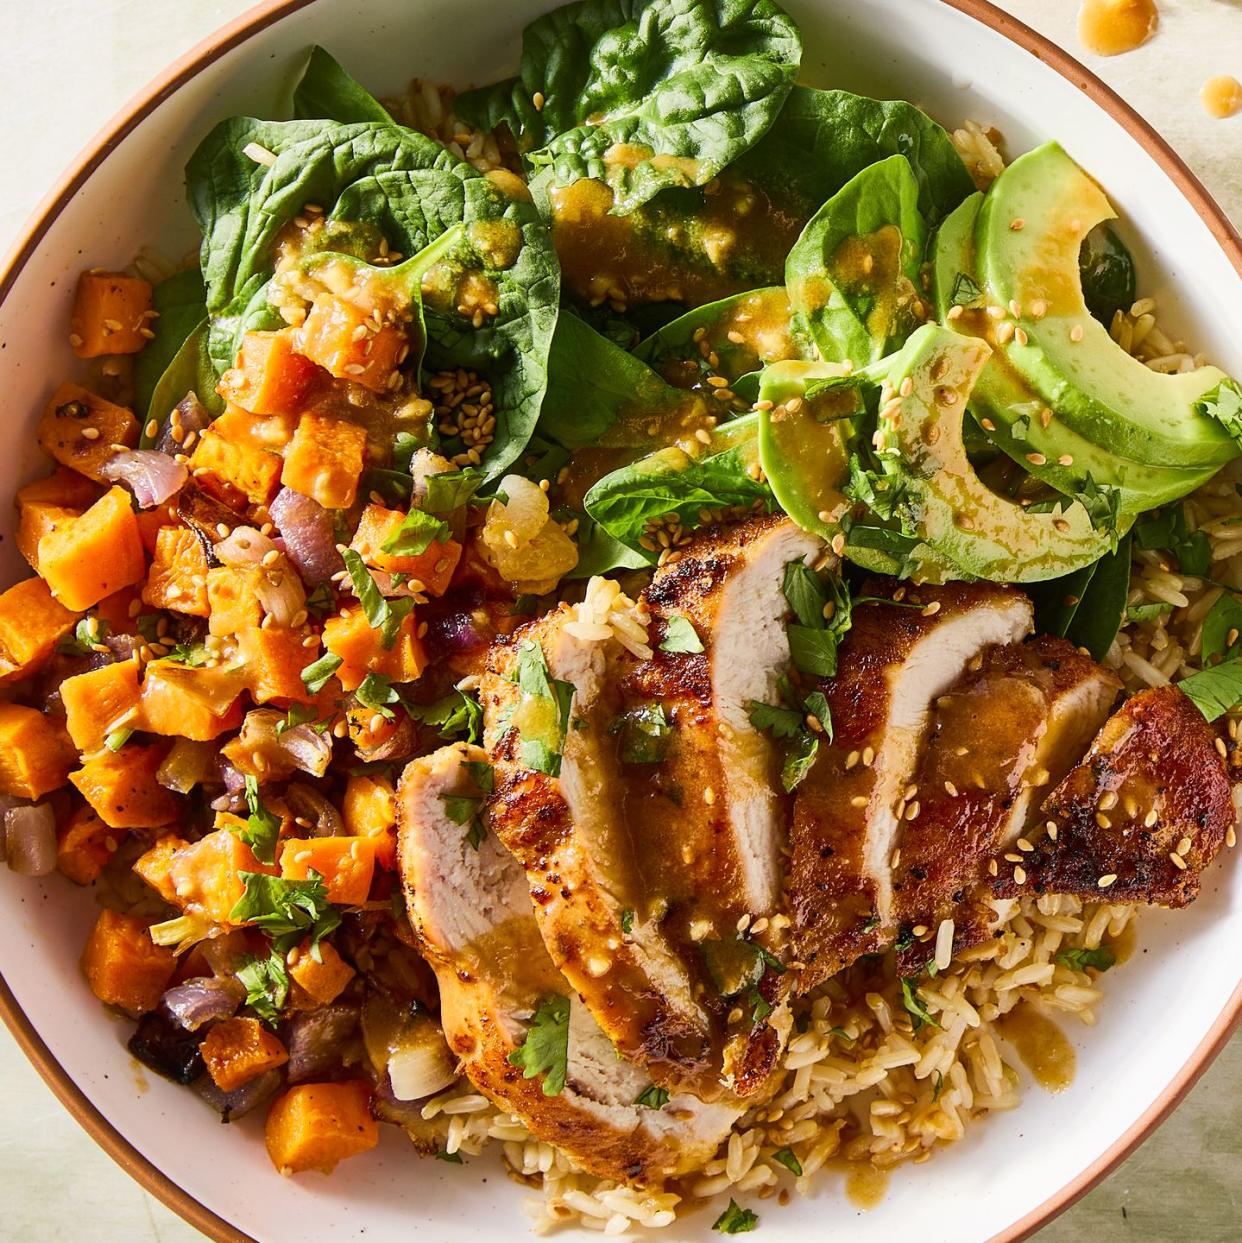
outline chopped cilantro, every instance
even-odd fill
[[[1155,620],[1166,612],[1171,611],[1173,605],[1163,602],[1127,606],[1125,617],[1127,621],[1141,623]]]
[[[1242,703],[1242,661],[1234,660],[1203,670],[1177,682],[1178,687],[1190,697],[1210,723]]]
[[[523,1071],[523,1077],[528,1079],[542,1076],[542,1089],[544,1096],[558,1096],[564,1089],[567,1069],[570,1004],[568,998],[554,995],[541,1001],[536,1009],[522,1044],[509,1055],[508,1062]]]
[[[342,556],[359,602],[370,627],[381,632],[381,646],[385,649],[390,649],[395,641],[401,623],[413,609],[413,600],[409,597],[385,598],[360,555],[355,550],[347,548],[343,551]]]
[[[515,670],[510,679],[519,686],[521,702],[508,717],[507,728],[516,728],[512,723],[514,717],[520,714],[525,724],[519,729],[521,762],[528,768],[554,777],[559,775],[565,738],[574,691],[573,684],[551,678],[543,652],[538,641],[527,639],[519,645]],[[533,727],[528,723],[532,718],[537,722]]]
[[[318,716],[314,706],[300,703],[293,703],[287,711],[285,719],[276,724],[276,734],[278,738],[286,731],[304,724],[314,724],[318,732],[322,733],[326,725],[318,721]]]
[[[406,515],[397,531],[382,544],[382,551],[388,554],[418,556],[426,552],[432,543],[444,544],[451,538],[452,532],[449,524],[442,519],[420,509],[412,508]]]
[[[237,978],[247,990],[246,1002],[260,1018],[270,1023],[276,1022],[288,996],[289,980],[283,955],[273,948],[265,959],[249,954],[236,973]]]
[[[758,1223],[758,1217],[752,1210],[743,1209],[731,1198],[728,1206],[719,1216],[713,1224],[712,1229],[721,1233],[730,1235],[754,1231]]]
[[[751,725],[757,730],[771,732],[775,738],[782,739],[794,738],[803,727],[803,714],[794,709],[766,704],[752,700],[747,703],[748,714]]]
[[[809,729],[800,729],[786,750],[781,771],[782,786],[786,793],[792,793],[808,775],[815,763],[819,748],[819,736]]]
[[[426,479],[426,491],[423,501],[423,509],[433,514],[446,514],[468,503],[474,496],[483,481],[483,472],[470,468],[463,470],[430,475]]]
[[[1211,561],[1211,548],[1206,532],[1190,529],[1183,505],[1173,505],[1147,516],[1134,527],[1135,540],[1139,549],[1169,551],[1175,556],[1182,574],[1193,577],[1202,577],[1209,572]]]
[[[1072,948],[1061,951],[1055,955],[1055,961],[1078,971],[1082,971],[1089,967],[1101,972],[1111,969],[1116,963],[1116,957],[1112,950],[1104,946],[1100,946],[1094,949],[1080,948]]]
[[[784,595],[797,620],[786,628],[793,667],[812,676],[827,678],[836,675],[838,645],[851,624],[851,608],[849,594],[844,584],[835,579],[828,583],[803,563],[795,560],[786,566],[783,583]]]
[[[764,1020],[772,1013],[773,1007],[764,997],[757,986],[747,991],[746,998],[747,1003],[751,1008],[751,1021],[756,1024]]]
[[[1242,630],[1242,601],[1223,593],[1215,602],[1203,621],[1201,641],[1203,663],[1207,665],[1236,659],[1242,649],[1238,637]]]
[[[636,913],[633,908],[625,908],[621,914],[620,924],[623,935],[628,935],[632,933],[635,921]]]
[[[772,1154],[772,1159],[787,1169],[797,1177],[802,1177],[803,1169],[799,1160],[790,1147],[783,1147]]]
[[[442,1149],[436,1151],[435,1158],[446,1163],[458,1165],[463,1165],[464,1163],[461,1153],[457,1151],[450,1153]]]
[[[57,653],[69,656],[83,656],[89,654],[97,644],[101,643],[108,630],[107,624],[101,619],[93,615],[82,618],[76,625],[71,635],[65,635],[56,644]]]
[[[695,654],[704,652],[704,647],[692,623],[682,615],[672,615],[666,623],[664,637],[659,646],[659,650],[669,653],[682,654],[680,653]]]
[[[260,929],[272,938],[276,949],[282,952],[310,937],[312,955],[317,954],[318,943],[337,928],[341,921],[340,912],[329,902],[323,876],[312,869],[306,880],[287,880],[261,873],[243,871],[238,874],[244,885],[244,893],[229,913],[229,923],[250,925]]]
[[[325,582],[317,585],[306,598],[306,607],[311,614],[318,618],[335,609],[336,603],[335,594],[329,584]]]
[[[913,980],[909,978],[902,978],[901,983],[901,989],[903,1006],[911,1017],[913,1024],[913,1030],[917,1032],[924,1024],[938,1028],[942,1026],[932,1017],[918,997],[917,990]]]
[[[467,826],[466,839],[471,848],[477,851],[486,832],[480,815],[483,803],[482,798],[456,795],[444,795],[442,799],[446,815],[454,824]]]
[[[309,693],[318,694],[341,666],[343,660],[339,655],[329,652],[311,664],[302,669],[300,676]]]
[[[442,739],[449,740],[460,734],[470,743],[478,743],[482,735],[482,711],[476,700],[459,690],[455,689],[429,705],[407,704],[407,710],[413,719],[436,730]]]
[[[168,651],[165,658],[170,662],[196,668],[204,666],[208,658],[206,646],[201,643],[188,643],[180,642],[173,645]]]
[[[393,720],[395,715],[390,705],[403,702],[399,693],[391,684],[391,680],[387,676],[369,672],[354,692],[357,702],[364,707],[379,713],[388,720]]]
[[[1195,410],[1198,415],[1215,419],[1236,442],[1242,445],[1242,388],[1236,380],[1226,379],[1196,403]]]
[[[652,1084],[643,1090],[635,1099],[635,1105],[655,1110],[660,1110],[669,1102],[670,1095],[667,1089]]]
[[[281,818],[265,808],[260,800],[257,778],[247,774],[244,779],[244,795],[249,814],[246,827],[231,828],[251,849],[260,863],[271,864],[275,863],[275,850],[281,826]]]
[[[620,735],[619,754],[623,762],[631,764],[649,764],[662,762],[667,758],[673,731],[662,704],[652,703],[637,706],[618,717],[610,726],[609,733]]]

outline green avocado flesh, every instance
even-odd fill
[[[1002,173],[983,200],[975,226],[977,278],[991,305],[1004,310],[1005,318],[992,324],[1010,324],[1016,333],[1002,342],[991,327],[989,339],[999,346],[1012,370],[1064,424],[1087,440],[1131,461],[1162,467],[1218,468],[1240,452],[1221,425],[1195,412],[1195,402],[1226,378],[1216,367],[1165,376],[1125,352],[1089,312],[1082,293],[1079,258],[1084,239],[1095,226],[1116,216],[1103,191],[1053,142],[1020,157]]]
[[[1110,536],[1094,528],[1085,507],[1072,501],[1050,512],[1034,513],[992,492],[980,481],[967,457],[962,438],[963,419],[971,391],[990,356],[990,346],[980,338],[963,337],[936,325],[926,325],[913,335],[892,363],[878,421],[878,457],[901,494],[896,508],[904,529],[969,574],[992,581],[1029,582],[1060,576],[1092,563],[1110,550]]]
[[[971,399],[971,409],[993,443],[1032,475],[1067,496],[1083,491],[1088,476],[1099,486],[1119,489],[1121,514],[1137,514],[1187,494],[1212,477],[1218,467],[1214,465],[1195,468],[1150,464],[1129,459],[1077,432],[1066,423],[1012,365],[1003,349],[997,348],[980,375]],[[935,242],[932,267],[933,287],[940,321],[962,333],[985,336],[996,348],[995,324],[983,308],[989,294],[979,286],[975,260],[975,228],[985,196],[978,193],[960,205],[942,224]],[[1108,345],[1117,356],[1128,357],[1108,336]],[[1028,220],[1022,232],[1034,227]]]

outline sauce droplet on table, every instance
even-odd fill
[[[1225,119],[1235,115],[1242,111],[1242,83],[1232,76],[1224,75],[1211,78],[1202,87],[1201,98],[1204,108],[1210,116],[1219,119]]]
[[[1079,37],[1088,50],[1099,55],[1113,56],[1134,50],[1149,40],[1156,32],[1159,22],[1159,14],[1155,0],[1084,0],[1079,13],[1078,26]]]

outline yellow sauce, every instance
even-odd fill
[[[1117,937],[1108,939],[1107,946],[1114,954],[1116,965],[1120,965],[1128,960],[1134,954],[1138,940],[1138,920],[1132,918]]]
[[[876,1168],[868,1163],[852,1162],[847,1166],[845,1187],[847,1198],[858,1209],[869,1210],[877,1206],[883,1199],[889,1185],[889,1171]]]
[[[1022,1062],[1040,1086],[1053,1093],[1063,1091],[1073,1080],[1076,1067],[1076,1055],[1073,1047],[1057,1025],[1030,1004],[1020,1004],[1000,1020],[1000,1030],[1003,1037],[1014,1049]]]
[[[1079,37],[1088,50],[1098,55],[1111,56],[1133,51],[1149,40],[1156,32],[1159,22],[1159,14],[1155,0],[1084,0],[1079,13],[1078,26]]]
[[[1202,86],[1201,99],[1204,107],[1208,114],[1217,119],[1226,119],[1237,115],[1242,109],[1242,83],[1232,76],[1225,75],[1211,78]]]

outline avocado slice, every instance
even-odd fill
[[[1056,143],[1049,143],[1017,159],[996,180],[981,205],[975,229],[978,281],[1003,319],[992,320],[987,336],[1004,354],[1010,366],[1061,420],[1088,440],[1130,460],[1156,465],[1194,468],[1219,467],[1241,452],[1220,424],[1195,412],[1195,403],[1227,377],[1218,368],[1206,367],[1182,374],[1158,374],[1125,352],[1086,308],[1078,260],[1084,239],[1095,226],[1116,216],[1105,194]]]
[[[1120,513],[1135,514],[1160,506],[1189,493],[1216,474],[1216,465],[1196,468],[1153,465],[1128,459],[1082,436],[1049,410],[1039,393],[1010,364],[1004,352],[995,352],[978,378],[971,400],[971,412],[994,444],[1036,478],[1071,497],[1084,489],[1088,475],[1098,486],[1118,489]],[[932,277],[937,313],[942,323],[962,333],[994,339],[993,322],[986,314],[987,293],[979,286],[975,260],[975,227],[985,195],[979,193],[966,200],[943,223],[933,244]]]
[[[1061,576],[1092,563],[1111,550],[1110,534],[1095,529],[1086,508],[1077,501],[1065,501],[1050,512],[1033,512],[992,492],[980,481],[966,455],[962,437],[963,417],[974,385],[992,352],[982,338],[960,336],[939,326],[926,325],[913,335],[891,365],[877,423],[877,453],[886,472],[901,490],[896,508],[904,528],[969,574],[992,581],[1027,582]]]

